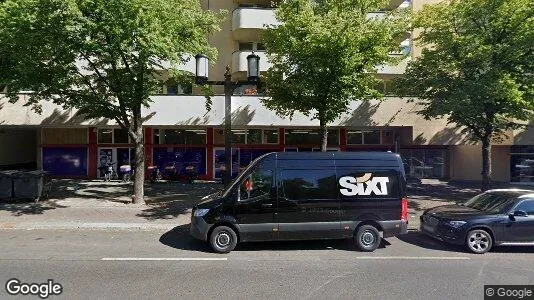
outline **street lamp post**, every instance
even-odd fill
[[[205,55],[201,54],[195,56],[196,62],[196,76],[195,80],[197,84],[204,85],[220,85],[224,86],[225,102],[225,117],[224,121],[225,125],[225,171],[223,181],[226,186],[231,180],[232,173],[231,128],[231,98],[236,88],[245,85],[255,85],[259,88],[260,84],[261,84],[259,75],[260,69],[259,61],[260,57],[253,52],[247,56],[247,80],[243,81],[232,81],[230,67],[226,65],[226,71],[224,75],[225,79],[224,81],[208,81],[209,58]]]

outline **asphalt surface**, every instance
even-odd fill
[[[24,282],[46,282],[49,278],[62,285],[63,293],[48,299],[176,298],[181,299],[233,298],[238,299],[331,299],[484,299],[484,284],[534,284],[534,248],[496,248],[486,255],[476,255],[465,252],[462,248],[447,246],[413,231],[399,238],[391,238],[379,249],[372,253],[357,252],[350,241],[316,241],[243,244],[231,253],[223,255],[211,253],[207,245],[187,237],[187,225],[168,232],[9,230],[0,231],[0,265],[1,299],[38,299],[37,295],[13,297],[7,293],[4,284],[12,277]]]

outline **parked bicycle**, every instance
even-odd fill
[[[104,174],[104,181],[118,180],[118,175],[113,166],[117,163],[107,163],[104,165],[100,166],[100,168],[99,168]]]
[[[135,172],[134,167],[133,169],[131,165],[123,165],[119,167],[119,171],[123,182],[131,182]]]
[[[148,169],[150,181],[151,183],[155,183],[162,180],[163,178],[162,174],[158,167],[153,165],[152,166],[148,166],[147,171]]]

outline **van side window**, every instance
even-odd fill
[[[267,170],[258,168],[244,178],[240,186],[240,201],[244,201],[269,194],[273,184],[272,176],[273,174],[272,170]]]
[[[290,200],[322,199],[337,199],[336,190],[336,178],[334,169],[330,169],[315,170],[283,170],[281,173],[281,177],[283,192],[286,198]]]

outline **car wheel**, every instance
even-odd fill
[[[367,252],[371,252],[375,250],[379,247],[381,240],[380,234],[377,228],[371,225],[364,225],[359,227],[354,237],[357,248],[361,251]]]
[[[477,229],[468,232],[466,240],[466,244],[468,249],[472,252],[478,254],[482,254],[488,252],[492,247],[493,243],[491,235],[487,231],[479,229]]]
[[[236,246],[238,241],[237,236],[235,232],[232,228],[225,226],[217,226],[212,232],[210,236],[210,245],[215,252],[220,253],[227,253],[233,250]]]

